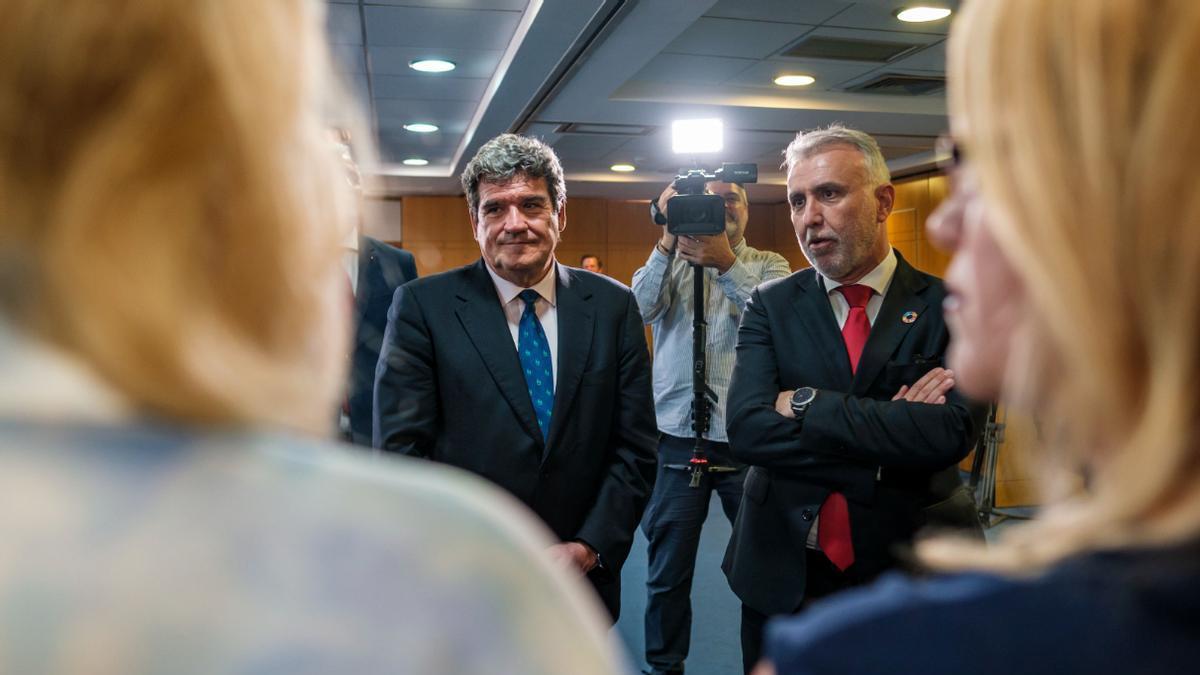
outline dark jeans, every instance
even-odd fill
[[[713,491],[718,493],[726,517],[733,523],[741,498],[745,470],[706,473],[699,487],[690,488],[690,473],[686,470],[666,468],[666,465],[686,465],[692,456],[694,440],[660,434],[659,465],[655,485],[641,525],[648,542],[648,596],[645,624],[646,661],[655,672],[681,672],[689,649],[692,614],[690,596],[699,541]],[[727,443],[710,443],[708,452],[711,465],[731,465]]]
[[[865,583],[870,579],[855,576],[853,566],[841,573],[821,552],[809,548],[806,552],[806,575],[805,598],[797,614],[803,611],[810,603],[842,590]],[[769,617],[743,604],[740,631],[744,672],[748,675],[762,656],[762,644],[764,636],[764,629]]]

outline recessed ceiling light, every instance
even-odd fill
[[[610,169],[615,172],[632,172],[636,170],[636,168],[634,165],[626,163],[619,163],[611,166]]]
[[[412,157],[414,158],[407,158],[401,161],[403,164],[409,166],[425,166],[429,163],[427,159]]]
[[[948,8],[923,6],[916,6],[901,9],[895,15],[900,21],[913,23],[917,23],[937,21],[948,17],[953,11]]]
[[[808,75],[781,75],[773,80],[776,85],[788,87],[803,86],[811,85],[815,82],[815,78]]]
[[[420,72],[435,73],[447,72],[456,69],[456,64],[450,61],[441,59],[421,59],[409,62],[409,67]]]
[[[430,133],[438,131],[439,127],[436,125],[428,123],[411,123],[403,125],[403,128],[408,131],[418,133]]]

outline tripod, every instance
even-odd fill
[[[713,405],[717,404],[717,396],[708,386],[706,381],[707,361],[706,357],[707,325],[705,315],[704,268],[692,262],[694,310],[693,314],[692,385],[693,395],[692,410],[694,437],[693,455],[688,464],[667,464],[664,468],[691,471],[690,487],[699,488],[704,473],[737,472],[737,467],[710,464],[707,453],[707,439],[703,438],[710,428]]]
[[[1006,425],[999,416],[997,403],[993,403],[989,405],[984,431],[977,446],[970,473],[969,486],[975,498],[979,518],[983,527],[988,528],[1008,519],[1027,520],[1027,516],[1002,512],[995,507],[996,469],[999,445],[1004,442]]]

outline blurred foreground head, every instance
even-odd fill
[[[220,0],[60,0],[7,0],[0,30],[0,314],[22,332],[79,358],[146,415],[188,423],[237,425],[251,422],[311,431],[326,429],[341,380],[342,327],[337,264],[339,231],[349,216],[336,206],[353,202],[335,193],[348,188],[336,156],[329,150],[324,113],[331,95],[319,4],[313,2]]]
[[[1191,0],[1005,0],[974,0],[966,6],[953,27],[948,57],[949,101],[958,162],[951,174],[954,192],[930,222],[931,237],[957,252],[946,279],[951,291],[953,347],[949,358],[964,392],[981,397],[999,396],[1036,416],[1058,467],[1083,478],[1084,488],[1056,497],[1033,528],[1008,538],[1007,563],[1046,562],[1082,549],[1176,541],[1200,534],[1200,399],[1193,390],[1200,377],[1200,190],[1196,189],[1196,158],[1200,156],[1200,91],[1194,83],[1195,64],[1200,63],[1200,4]]]

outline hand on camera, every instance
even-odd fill
[[[676,255],[685,261],[705,267],[716,268],[720,274],[726,273],[736,261],[736,257],[729,244],[728,237],[724,233],[713,235],[685,235],[678,237],[676,248]]]
[[[669,184],[658,198],[657,203],[660,212],[662,213],[663,217],[667,217],[667,206],[669,199],[677,194],[673,184]],[[671,234],[667,231],[667,225],[662,226],[662,235],[658,244],[660,248],[668,252],[674,251],[676,247],[677,237]]]

